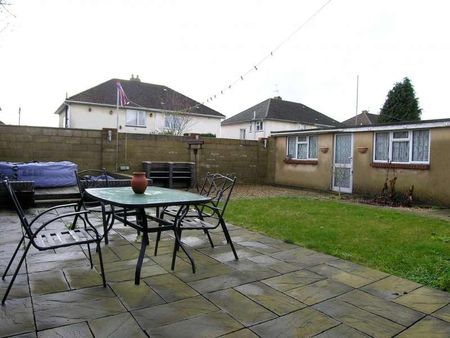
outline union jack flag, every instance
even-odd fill
[[[117,94],[117,99],[118,105],[123,106],[127,105],[129,104],[129,100],[119,81],[116,82]]]

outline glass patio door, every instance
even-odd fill
[[[353,154],[353,140],[352,134],[335,134],[333,168],[333,180],[332,189],[339,192],[352,193],[352,184],[353,162],[352,154]]]

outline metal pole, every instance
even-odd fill
[[[355,118],[355,125],[359,124],[357,123],[358,107],[359,91],[359,74],[357,74],[356,92],[356,101]]]
[[[116,100],[116,156],[115,171],[118,172],[118,165],[119,147],[119,90],[117,87]]]
[[[21,123],[21,107],[19,107],[18,112],[18,124],[20,127]]]

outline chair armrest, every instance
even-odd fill
[[[87,214],[91,212],[88,210],[82,210],[84,211],[80,211],[62,214],[47,221],[40,226],[34,231],[33,232],[33,238],[48,225],[52,223],[57,220],[68,217],[75,216],[82,216],[83,214]],[[86,220],[82,217],[80,217],[85,225],[87,224]],[[88,225],[93,228],[97,235],[98,237],[98,233],[94,226]]]
[[[72,203],[68,204],[60,205],[47,209],[43,212],[34,217],[29,224],[30,226],[37,220],[42,216],[48,213],[48,212],[63,208],[72,207],[76,210],[76,208],[78,205],[78,203]]]

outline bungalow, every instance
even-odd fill
[[[259,103],[227,119],[222,122],[222,128],[221,137],[226,138],[256,140],[269,137],[272,130],[277,130],[308,129],[322,127],[334,127],[342,125],[339,122],[300,103],[292,102],[283,100],[278,96]]]
[[[275,140],[275,183],[316,189],[365,194],[379,194],[382,190],[387,178],[397,177],[396,190],[406,192],[414,184],[414,196],[420,200],[429,201],[450,206],[450,176],[447,171],[450,166],[450,154],[448,150],[450,143],[450,119],[422,121],[335,128],[323,128],[304,130],[276,131],[271,133]]]
[[[364,110],[359,114],[342,122],[343,125],[348,126],[369,125],[377,124],[378,122],[379,115],[375,114],[368,113],[368,110]]]
[[[118,128],[118,132],[147,134],[152,133],[170,133],[179,135],[185,133],[192,133],[220,135],[220,121],[226,116],[170,88],[165,86],[141,82],[139,77],[133,77],[129,80],[112,79],[98,85],[66,99],[55,112],[59,117],[59,127],[64,128],[97,129],[109,128],[113,129]],[[126,97],[118,101],[117,87],[119,82]],[[117,101],[123,102],[117,110]]]

